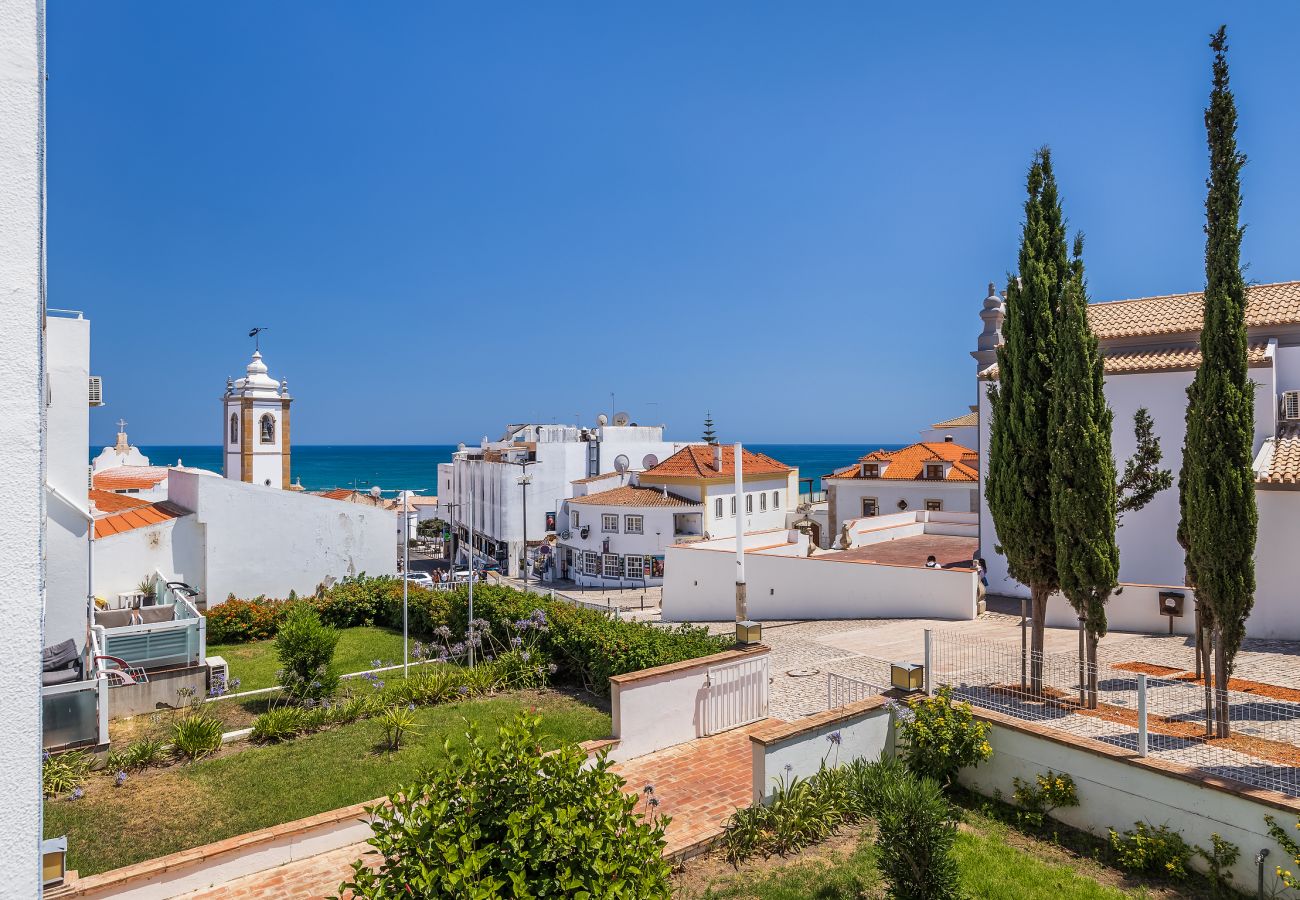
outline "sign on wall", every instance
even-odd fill
[[[653,578],[663,578],[665,566],[665,555],[647,556],[645,565],[646,571],[646,577]]]
[[[545,513],[545,531],[552,532],[556,530],[557,520],[557,513],[553,511]]]

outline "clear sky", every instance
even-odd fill
[[[1014,267],[1025,171],[1035,146],[1051,144],[1071,226],[1084,230],[1091,295],[1097,301],[1203,287],[1204,109],[1211,75],[1207,35],[1227,18],[1244,170],[1247,276],[1258,281],[1300,279],[1300,4],[1009,4],[727,3],[147,3],[59,0],[48,8],[48,165],[50,305],[83,309],[93,318],[93,370],[104,377],[107,406],[91,419],[94,443],[108,442],[120,415],[137,443],[218,443],[224,381],[248,363],[250,326],[269,326],[262,345],[273,376],[288,378],[295,402],[294,439],[306,443],[437,443],[497,436],[506,421],[592,419],[611,402],[643,423],[665,421],[676,438],[695,438],[709,409],[723,438],[783,442],[872,442],[905,439],[925,423],[961,413],[975,398],[973,350],[985,288]]]

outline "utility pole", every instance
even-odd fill
[[[742,445],[738,440],[734,446],[735,487],[736,495],[736,589],[735,606],[736,622],[748,621],[744,549],[744,522],[745,510],[743,480]]]
[[[536,460],[526,460],[510,463],[521,467],[521,475],[518,482],[521,486],[522,502],[522,519],[523,545],[521,559],[521,575],[526,590],[528,583],[527,560],[527,487],[531,480],[526,473],[527,466],[536,464]]]

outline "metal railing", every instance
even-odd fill
[[[827,709],[833,709],[885,694],[889,690],[888,686],[865,680],[853,678],[836,673],[827,673]]]
[[[1206,713],[1207,691],[1193,672],[1139,661],[1103,662],[1091,669],[1072,654],[1034,654],[1016,644],[975,639],[958,633],[933,632],[927,646],[932,684],[951,688],[955,696],[975,706],[1109,744],[1144,756],[1149,755],[1249,785],[1300,797],[1300,694],[1283,686],[1252,685],[1252,694],[1233,689],[1212,691],[1210,700],[1226,701],[1231,734],[1223,739],[1211,735]],[[1041,671],[1041,690],[1033,690],[1034,671]],[[1095,697],[1088,686],[1095,683]]]

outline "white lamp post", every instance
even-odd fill
[[[403,586],[402,613],[403,631],[403,669],[404,677],[409,676],[409,630],[408,607],[409,573],[409,545],[410,541],[409,526],[409,496],[413,493],[421,493],[423,489],[400,491],[403,501],[403,509],[401,525],[403,557],[402,578]],[[384,491],[376,485],[369,490],[372,497],[379,499]]]

